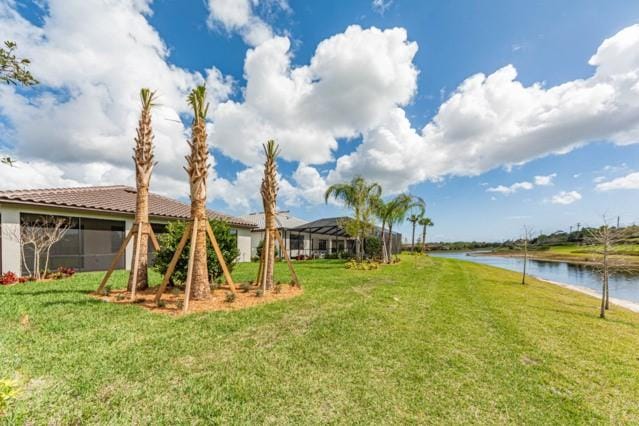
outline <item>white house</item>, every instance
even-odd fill
[[[136,189],[125,186],[99,186],[93,187],[0,191],[0,222],[2,231],[0,235],[0,256],[1,273],[10,271],[20,274],[24,271],[19,237],[21,223],[28,222],[42,216],[60,216],[71,218],[72,225],[62,240],[52,247],[50,259],[52,269],[61,266],[72,267],[82,271],[107,270],[128,231],[134,223],[136,199]],[[190,205],[156,194],[150,194],[149,199],[150,222],[156,232],[160,232],[168,222],[175,220],[184,220],[190,218]],[[240,253],[239,261],[251,261],[251,231],[256,225],[245,220],[209,210],[209,217],[223,219],[227,221],[237,236],[237,242]],[[129,268],[131,263],[133,242],[127,246],[125,257],[120,262],[120,268]]]

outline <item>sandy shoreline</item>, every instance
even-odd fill
[[[586,288],[564,283],[553,281],[538,277],[535,277],[537,280],[555,285],[585,294],[601,300],[601,294],[591,289]],[[635,303],[630,301],[610,297],[610,302],[613,304],[635,312],[639,313],[639,303]]]

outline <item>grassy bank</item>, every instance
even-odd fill
[[[64,281],[21,285],[0,290],[0,378],[11,378],[20,383],[20,396],[1,421],[13,423],[155,424],[264,423],[404,423],[411,422],[548,424],[553,423],[639,423],[639,355],[639,315],[613,307],[608,320],[598,320],[596,299],[538,281],[521,287],[518,274],[466,262],[405,255],[401,264],[365,272],[345,270],[340,261],[317,261],[297,264],[306,291],[298,298],[235,312],[195,314],[177,318],[144,311],[140,307],[106,304],[85,295],[95,288],[101,274],[82,274]],[[255,274],[256,264],[243,264],[233,273],[239,281]],[[124,286],[125,274],[115,275],[116,286]],[[285,265],[278,266],[283,280]]]
[[[560,246],[550,246],[539,249],[532,248],[529,252],[529,256],[533,259],[540,260],[565,262],[574,264],[589,265],[596,263],[601,256],[597,253],[603,249],[597,246],[585,245],[562,245]],[[614,267],[615,266],[639,270],[639,245],[630,244],[614,246],[614,254],[610,257]],[[499,249],[492,252],[493,255],[502,256],[523,256],[522,252],[518,250]]]

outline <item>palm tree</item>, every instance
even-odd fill
[[[392,244],[393,240],[392,233],[393,225],[397,225],[403,223],[409,210],[418,206],[423,206],[424,202],[421,198],[408,194],[400,194],[391,202],[392,206],[390,208],[389,215],[387,221],[389,229],[389,256],[392,251]]]
[[[416,226],[419,221],[423,216],[425,212],[425,205],[424,201],[420,198],[416,197],[410,208],[411,214],[407,220],[412,223],[412,235],[411,252],[414,253],[415,243],[415,232]],[[417,208],[417,212],[413,211]]]
[[[194,115],[192,126],[191,140],[189,144],[191,151],[187,158],[187,165],[186,170],[189,176],[191,205],[191,219],[197,219],[196,239],[190,243],[196,245],[193,254],[193,263],[190,298],[196,300],[210,298],[210,288],[207,264],[207,234],[206,187],[208,172],[208,151],[206,125],[206,117],[209,105],[206,101],[206,91],[205,86],[201,85],[192,90],[188,98],[188,103],[192,107]]]
[[[155,103],[155,92],[143,87],[140,92],[140,97],[142,109],[138,125],[133,158],[136,170],[136,210],[135,223],[139,226],[149,224],[149,188],[152,171],[155,164],[153,149],[153,135],[151,119],[151,110]],[[148,288],[148,234],[144,228],[138,227],[137,237],[140,241],[136,244],[137,252],[133,257],[131,270],[136,271],[133,262],[137,262],[137,271],[136,290],[143,290]],[[132,291],[133,277],[131,272],[128,283],[128,290]]]
[[[353,209],[354,216],[351,222],[354,232],[356,240],[356,253],[357,259],[361,261],[361,242],[363,237],[372,229],[371,216],[375,209],[376,200],[381,196],[382,189],[380,185],[374,182],[370,183],[360,176],[355,176],[350,183],[344,183],[331,185],[325,192],[325,202],[328,202],[329,198],[333,197],[337,200],[341,200],[346,206]]]
[[[276,218],[276,200],[278,188],[276,159],[279,153],[279,149],[273,140],[269,140],[266,145],[263,146],[266,158],[264,168],[264,175],[261,185],[261,192],[265,217],[265,237],[266,239],[263,250],[265,250],[262,260],[263,275],[262,280],[263,289],[267,290],[273,287],[273,277],[275,257],[275,233],[277,229]],[[280,246],[280,250],[285,249]]]
[[[374,204],[374,214],[381,222],[381,235],[383,260],[386,264],[389,262],[392,251],[390,246],[392,245],[392,233],[388,233],[391,240],[387,243],[386,232],[386,224],[392,229],[392,218],[396,211],[403,206],[408,206],[411,201],[411,197],[406,194],[399,194],[389,201],[385,201],[380,197],[376,198]]]
[[[425,254],[426,248],[426,237],[427,227],[429,226],[433,226],[434,224],[430,218],[426,217],[422,217],[418,222],[419,225],[422,226],[422,252],[424,252]]]

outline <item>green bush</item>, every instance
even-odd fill
[[[259,262],[260,257],[261,258],[264,245],[265,241],[263,238],[258,244],[256,248],[256,257]],[[280,256],[279,247],[278,245],[275,245],[275,257],[277,258]]]
[[[173,256],[186,227],[186,223],[179,221],[168,223],[165,233],[157,237],[160,243],[160,250],[156,253],[155,269],[162,274],[166,272],[169,264]],[[229,226],[225,221],[217,220],[211,220],[210,223],[225,261],[231,272],[239,255],[236,239]],[[182,253],[172,276],[172,283],[180,284],[185,281],[187,273],[189,247],[191,243],[187,243]],[[207,238],[209,278],[211,282],[215,282],[217,278],[221,277],[223,273],[212,246]]]
[[[364,252],[368,258],[380,258],[382,253],[382,243],[380,238],[375,236],[370,236],[365,239],[364,246]]]

